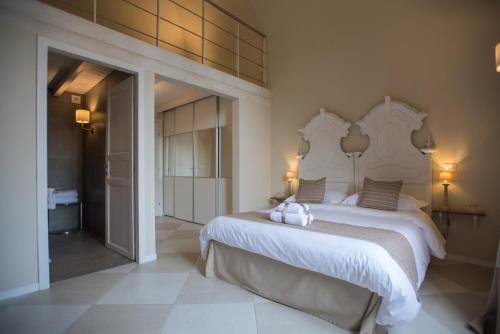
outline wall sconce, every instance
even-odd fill
[[[75,119],[76,123],[81,124],[82,129],[88,131],[92,134],[94,133],[94,129],[93,128],[90,124],[90,112],[89,110],[81,109],[76,109],[75,114]]]
[[[442,184],[444,188],[444,205],[445,209],[449,209],[448,189],[448,188],[450,184],[449,182],[453,180],[454,177],[453,172],[449,171],[441,171],[439,175],[439,180],[442,181]]]
[[[495,50],[496,58],[496,71],[499,72],[500,72],[500,44],[499,42],[496,46]]]
[[[289,195],[291,196],[293,193],[293,188],[292,181],[297,178],[297,172],[295,171],[289,171],[286,173],[286,177],[288,181],[289,187]]]

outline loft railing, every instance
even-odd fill
[[[206,65],[217,69],[264,87],[267,87],[266,58],[266,39],[265,35],[215,3],[209,0],[39,0],[43,2],[93,22],[121,32]]]

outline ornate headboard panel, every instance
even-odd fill
[[[391,101],[391,97],[386,97],[385,102],[374,107],[362,120],[357,122],[363,134],[369,136],[370,143],[368,147],[356,161],[356,185],[359,190],[365,176],[378,180],[403,180],[403,191],[420,199],[432,202],[432,189],[431,179],[432,175],[431,156],[423,153],[412,144],[411,137],[413,132],[420,129],[427,114],[418,111],[403,102]],[[430,206],[427,210],[431,210]]]
[[[319,114],[313,117],[305,127],[298,131],[302,133],[304,140],[309,142],[309,151],[300,162],[300,178],[307,179],[318,179],[323,177],[327,177],[327,190],[331,190],[342,191],[350,193],[354,192],[354,161],[351,155],[346,154],[341,147],[341,139],[347,136],[351,123],[345,121],[333,113],[326,112],[322,107]]]

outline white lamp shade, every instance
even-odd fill
[[[496,46],[495,50],[496,58],[496,68],[497,72],[500,72],[500,44],[499,42]]]
[[[85,124],[89,124],[90,122],[90,112],[89,110],[81,109],[77,109],[75,113],[75,117],[76,123]]]

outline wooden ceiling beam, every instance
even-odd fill
[[[69,68],[52,90],[53,96],[59,96],[65,92],[65,91],[71,84],[81,73],[85,67],[85,63],[82,61],[75,61],[73,65]]]

